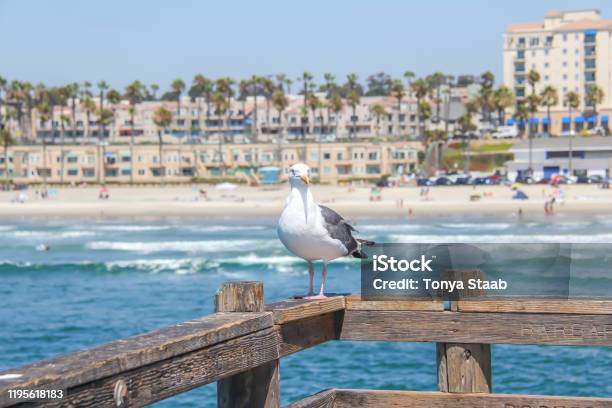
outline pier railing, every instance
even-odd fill
[[[280,407],[279,358],[331,340],[437,342],[438,392],[329,389],[291,404],[289,408],[326,407],[411,407],[464,408],[471,407],[536,408],[568,407],[577,408],[612,408],[612,399],[492,394],[491,359],[490,343],[601,346],[612,346],[612,303],[607,301],[539,301],[535,300],[491,301],[452,301],[451,310],[445,310],[442,301],[364,301],[359,295],[335,296],[316,301],[290,300],[264,305],[262,284],[258,282],[225,283],[216,294],[216,313],[169,327],[0,373],[0,407],[24,406],[53,407],[140,407],[216,381],[219,407]],[[10,390],[63,390],[62,400],[11,398]]]

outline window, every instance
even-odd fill
[[[567,41],[567,34],[563,34],[563,41]]]
[[[539,38],[537,37],[534,37],[530,38],[530,46],[533,47],[537,47],[539,44]]]
[[[77,176],[78,174],[78,169],[68,169],[67,173],[69,177],[70,176]]]
[[[549,75],[545,75],[544,78],[545,81],[548,81],[549,79]]]
[[[378,152],[369,152],[368,155],[368,159],[371,160],[377,160],[378,158]]]
[[[337,160],[343,160],[343,155],[340,151],[338,154],[337,152]]]
[[[563,49],[563,54],[567,54],[567,49]]]
[[[564,74],[563,76],[563,80],[567,80],[568,76],[567,78],[567,74]]]
[[[138,175],[143,176],[145,175],[145,170],[143,169],[139,169],[138,171]]]
[[[325,160],[329,160],[331,158],[331,154],[329,153],[325,153],[324,152],[323,157]]]
[[[565,60],[562,64],[563,67],[567,67],[567,63]]]
[[[545,68],[549,68],[549,63],[547,62],[543,64],[545,65],[544,66]]]

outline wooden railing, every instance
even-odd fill
[[[217,380],[218,406],[223,407],[280,407],[279,358],[331,340],[350,340],[424,342],[437,342],[438,382],[440,392],[391,391],[330,389],[291,404],[291,408],[322,407],[418,407],[589,408],[612,407],[612,399],[491,394],[492,387],[490,343],[607,346],[612,346],[612,302],[516,301],[453,301],[451,310],[445,310],[442,301],[364,301],[357,295],[331,297],[317,301],[290,300],[264,305],[262,284],[258,282],[225,283],[217,293],[214,314],[141,335],[0,373],[0,407],[24,406],[55,407],[140,407]],[[65,392],[62,400],[18,400],[10,398],[9,390],[59,389]]]

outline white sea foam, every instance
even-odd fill
[[[490,235],[468,235],[464,234],[446,235],[427,235],[396,234],[388,236],[391,242],[408,243],[612,243],[612,234],[593,234],[589,235],[567,234],[556,235],[554,234],[545,235],[541,234],[531,235],[516,235],[512,234]]]
[[[383,231],[381,232],[400,231],[413,231],[432,228],[430,225],[418,224],[379,224],[375,225],[361,225],[354,227],[361,232],[371,231],[374,232]]]
[[[67,239],[74,238],[89,237],[97,235],[94,231],[74,230],[76,231],[46,231],[28,230],[23,231],[14,231],[9,234],[17,238],[36,239]]]
[[[0,225],[0,232],[9,231],[14,230],[15,227],[14,226]]]
[[[154,231],[158,231],[169,230],[170,226],[143,225],[106,225],[102,226],[96,226],[96,230],[115,232],[139,232]]]
[[[202,226],[192,226],[187,228],[188,230],[196,232],[230,232],[251,231],[255,231],[264,230],[267,228],[264,226],[250,226],[228,225],[218,225],[208,226],[204,225]]]
[[[149,242],[93,241],[86,244],[87,249],[100,250],[106,250],[125,251],[145,253],[151,253],[167,251],[194,252],[242,251],[255,248],[257,249],[268,248],[279,245],[267,240],[216,240],[214,241],[175,241]]]
[[[511,228],[512,224],[506,223],[445,223],[438,226],[451,229],[467,229],[488,230],[499,230]]]

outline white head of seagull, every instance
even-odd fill
[[[289,169],[289,181],[292,187],[297,188],[303,188],[310,184],[310,168],[306,164],[300,163],[292,165]]]

